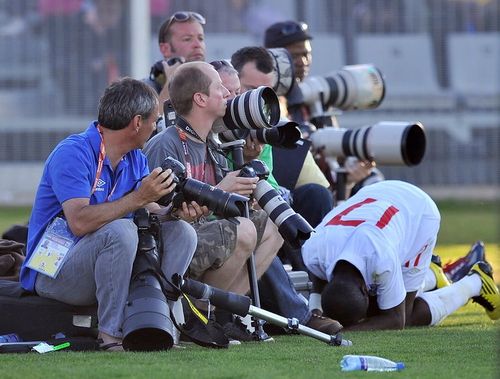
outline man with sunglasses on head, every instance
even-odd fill
[[[205,39],[203,26],[206,22],[205,18],[199,13],[188,11],[177,11],[161,25],[158,36],[159,49],[164,59],[153,66],[149,78],[145,81],[154,88],[159,94],[161,108],[165,100],[170,98],[167,84],[173,73],[179,66],[182,62],[205,61]],[[164,113],[162,108],[159,113]]]

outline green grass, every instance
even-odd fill
[[[498,339],[500,329],[487,318],[479,306],[471,304],[463,308],[437,328],[414,328],[403,331],[366,332],[350,333],[344,336],[354,341],[352,347],[331,347],[320,341],[303,336],[277,336],[274,343],[247,343],[224,350],[210,350],[194,346],[157,353],[94,353],[59,352],[44,354],[0,355],[0,365],[2,369],[2,378],[145,378],[330,378],[340,377],[351,378],[380,377],[383,374],[361,372],[341,373],[339,363],[344,354],[372,354],[404,362],[407,368],[401,372],[385,374],[400,378],[497,378],[498,362]]]
[[[31,210],[31,207],[0,207],[0,233],[2,233],[12,225],[15,224],[19,224],[23,225],[26,224],[29,218]]]
[[[274,343],[248,343],[225,350],[210,350],[194,346],[158,353],[94,353],[58,352],[41,355],[35,353],[14,355],[10,354],[0,355],[1,378],[160,378],[333,378],[397,377],[402,378],[498,378],[499,360],[500,321],[491,322],[479,305],[469,303],[436,327],[428,328],[415,328],[399,331],[345,333],[344,337],[353,341],[353,347],[331,347],[320,341],[304,336],[277,336]],[[500,254],[498,228],[498,203],[480,203],[443,202],[438,204],[442,214],[442,226],[436,250],[445,262],[465,254],[473,241],[481,239],[487,242],[487,258],[500,273]],[[356,372],[344,373],[340,371],[339,362],[344,354],[371,354],[406,363],[406,369],[398,373],[378,373]],[[30,210],[26,208],[0,208],[0,231],[15,223],[21,223],[27,219]]]
[[[459,244],[463,243],[468,244],[480,239],[486,242],[495,243],[500,243],[500,202],[484,201],[465,202],[463,201],[442,201],[437,203],[441,213],[442,219],[438,240],[438,244]]]

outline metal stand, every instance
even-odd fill
[[[247,261],[247,268],[249,280],[251,297],[255,306],[260,308],[260,299],[258,287],[258,279],[256,273],[254,252],[253,251]],[[220,148],[224,150],[230,149],[233,157],[234,169],[239,169],[243,167],[244,163],[243,152],[243,148],[245,144],[245,140],[237,140],[219,145]],[[253,332],[255,340],[261,341],[268,340],[271,338],[263,329],[264,321],[261,319],[252,318],[252,325],[256,331]],[[249,218],[249,207],[247,201],[245,208],[244,217]]]
[[[254,306],[250,305],[248,312],[248,314],[267,321],[275,325],[280,326],[286,329],[290,332],[294,332],[308,336],[322,341],[333,346],[352,346],[352,342],[349,340],[343,339],[340,333],[334,335],[330,335],[316,330],[300,324],[297,318],[286,318],[276,314]]]
[[[295,332],[301,334],[323,341],[332,346],[352,346],[352,341],[343,339],[341,333],[331,335],[321,332],[300,324],[296,318],[286,318],[276,314],[257,307],[251,304],[250,298],[233,293],[221,290],[203,283],[190,279],[184,279],[179,275],[173,278],[174,282],[186,293],[196,298],[209,300],[216,306],[243,317],[248,314],[261,320],[265,320],[273,324],[284,328],[291,332]]]

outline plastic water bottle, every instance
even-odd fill
[[[405,368],[404,363],[400,362],[394,362],[387,359],[374,356],[362,355],[345,355],[342,359],[340,363],[341,369],[343,371],[354,371],[358,370],[365,371],[399,371]]]
[[[0,338],[0,343],[20,342],[23,340],[17,334],[11,333],[12,334],[1,335]]]

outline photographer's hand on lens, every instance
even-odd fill
[[[246,196],[250,196],[256,188],[256,184],[260,179],[257,177],[239,177],[240,170],[236,170],[238,171],[229,172],[216,187],[223,190],[235,193]]]
[[[189,204],[185,202],[182,203],[182,208],[177,209],[175,212],[175,216],[187,222],[197,222],[201,217],[206,216],[210,213],[209,209],[205,206],[201,206],[197,203],[195,201],[191,201]]]
[[[372,169],[375,165],[375,162],[369,161],[361,161],[354,157],[348,157],[345,162],[344,165],[348,173],[347,180],[348,183],[357,183],[361,181],[370,175]]]
[[[258,158],[263,149],[263,144],[262,144],[256,139],[252,138],[251,134],[249,134],[245,141],[246,142],[243,148],[243,153],[244,161],[247,162]]]
[[[172,192],[177,184],[173,182],[174,176],[170,174],[172,174],[172,170],[169,169],[164,171],[159,167],[153,170],[150,174],[143,179],[141,184],[137,191],[136,191],[141,200],[142,204],[145,205],[152,202],[155,202],[162,197]]]

